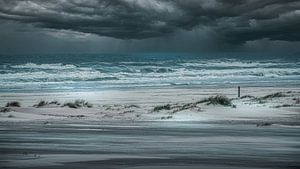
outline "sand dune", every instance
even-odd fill
[[[52,93],[38,96],[34,94],[15,94],[11,95],[7,94],[2,94],[1,101],[4,106],[5,100],[17,100],[22,97],[21,103],[22,107],[9,107],[7,111],[0,112],[0,121],[25,121],[38,120],[48,122],[59,120],[92,121],[166,121],[228,121],[263,122],[263,121],[275,123],[276,122],[298,124],[300,108],[299,103],[300,92],[296,89],[285,89],[271,88],[267,89],[261,88],[247,88],[242,91],[247,94],[237,99],[235,89],[212,90],[210,89],[201,90],[191,89],[163,89],[120,91],[114,91],[109,94],[109,91],[96,93],[69,93],[65,95],[56,95]],[[230,100],[230,105],[211,104],[204,99],[216,96],[224,96]],[[76,97],[82,99],[88,100],[90,102],[82,103],[77,107],[70,107],[69,103],[73,103]],[[46,100],[39,107],[37,103],[42,100]],[[52,103],[51,100],[58,100]],[[83,104],[90,104],[89,107]]]

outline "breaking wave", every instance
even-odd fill
[[[173,86],[191,86],[195,85],[208,86],[219,86],[234,85],[238,84],[243,85],[271,85],[269,86],[289,84],[300,85],[300,65],[299,61],[271,60],[214,59],[161,60],[143,61],[144,60],[133,61],[123,61],[117,62],[113,60],[104,62],[98,61],[70,63],[44,63],[40,64],[31,62],[22,64],[0,64],[0,91],[27,90],[56,90],[60,89],[67,90],[77,90],[102,89],[114,87],[120,88],[127,87]]]
[[[73,69],[77,67],[75,65],[67,64],[58,63],[56,64],[41,64],[29,63],[25,63],[27,64],[15,65],[10,66],[11,68],[22,69],[49,69],[58,70],[69,69]]]

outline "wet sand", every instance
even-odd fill
[[[84,122],[72,123],[61,121],[56,123],[46,124],[39,122],[4,122],[0,124],[0,164],[1,168],[60,169],[70,168],[74,169],[87,168],[112,168],[144,169],[161,168],[167,169],[172,168],[209,168],[213,169],[236,168],[258,169],[261,168],[300,168],[300,128],[296,126],[273,126],[258,127],[253,124],[236,124],[193,122],[169,122],[165,121],[155,122]]]

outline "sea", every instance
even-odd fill
[[[43,92],[98,91],[113,89],[124,90],[138,88],[162,88],[166,87],[181,88],[221,88],[241,86],[254,87],[300,87],[300,59],[299,55],[294,55],[251,53],[196,53],[135,53],[133,54],[36,54],[0,55],[0,92]]]

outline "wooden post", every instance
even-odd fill
[[[240,97],[240,86],[238,86],[238,97]]]

